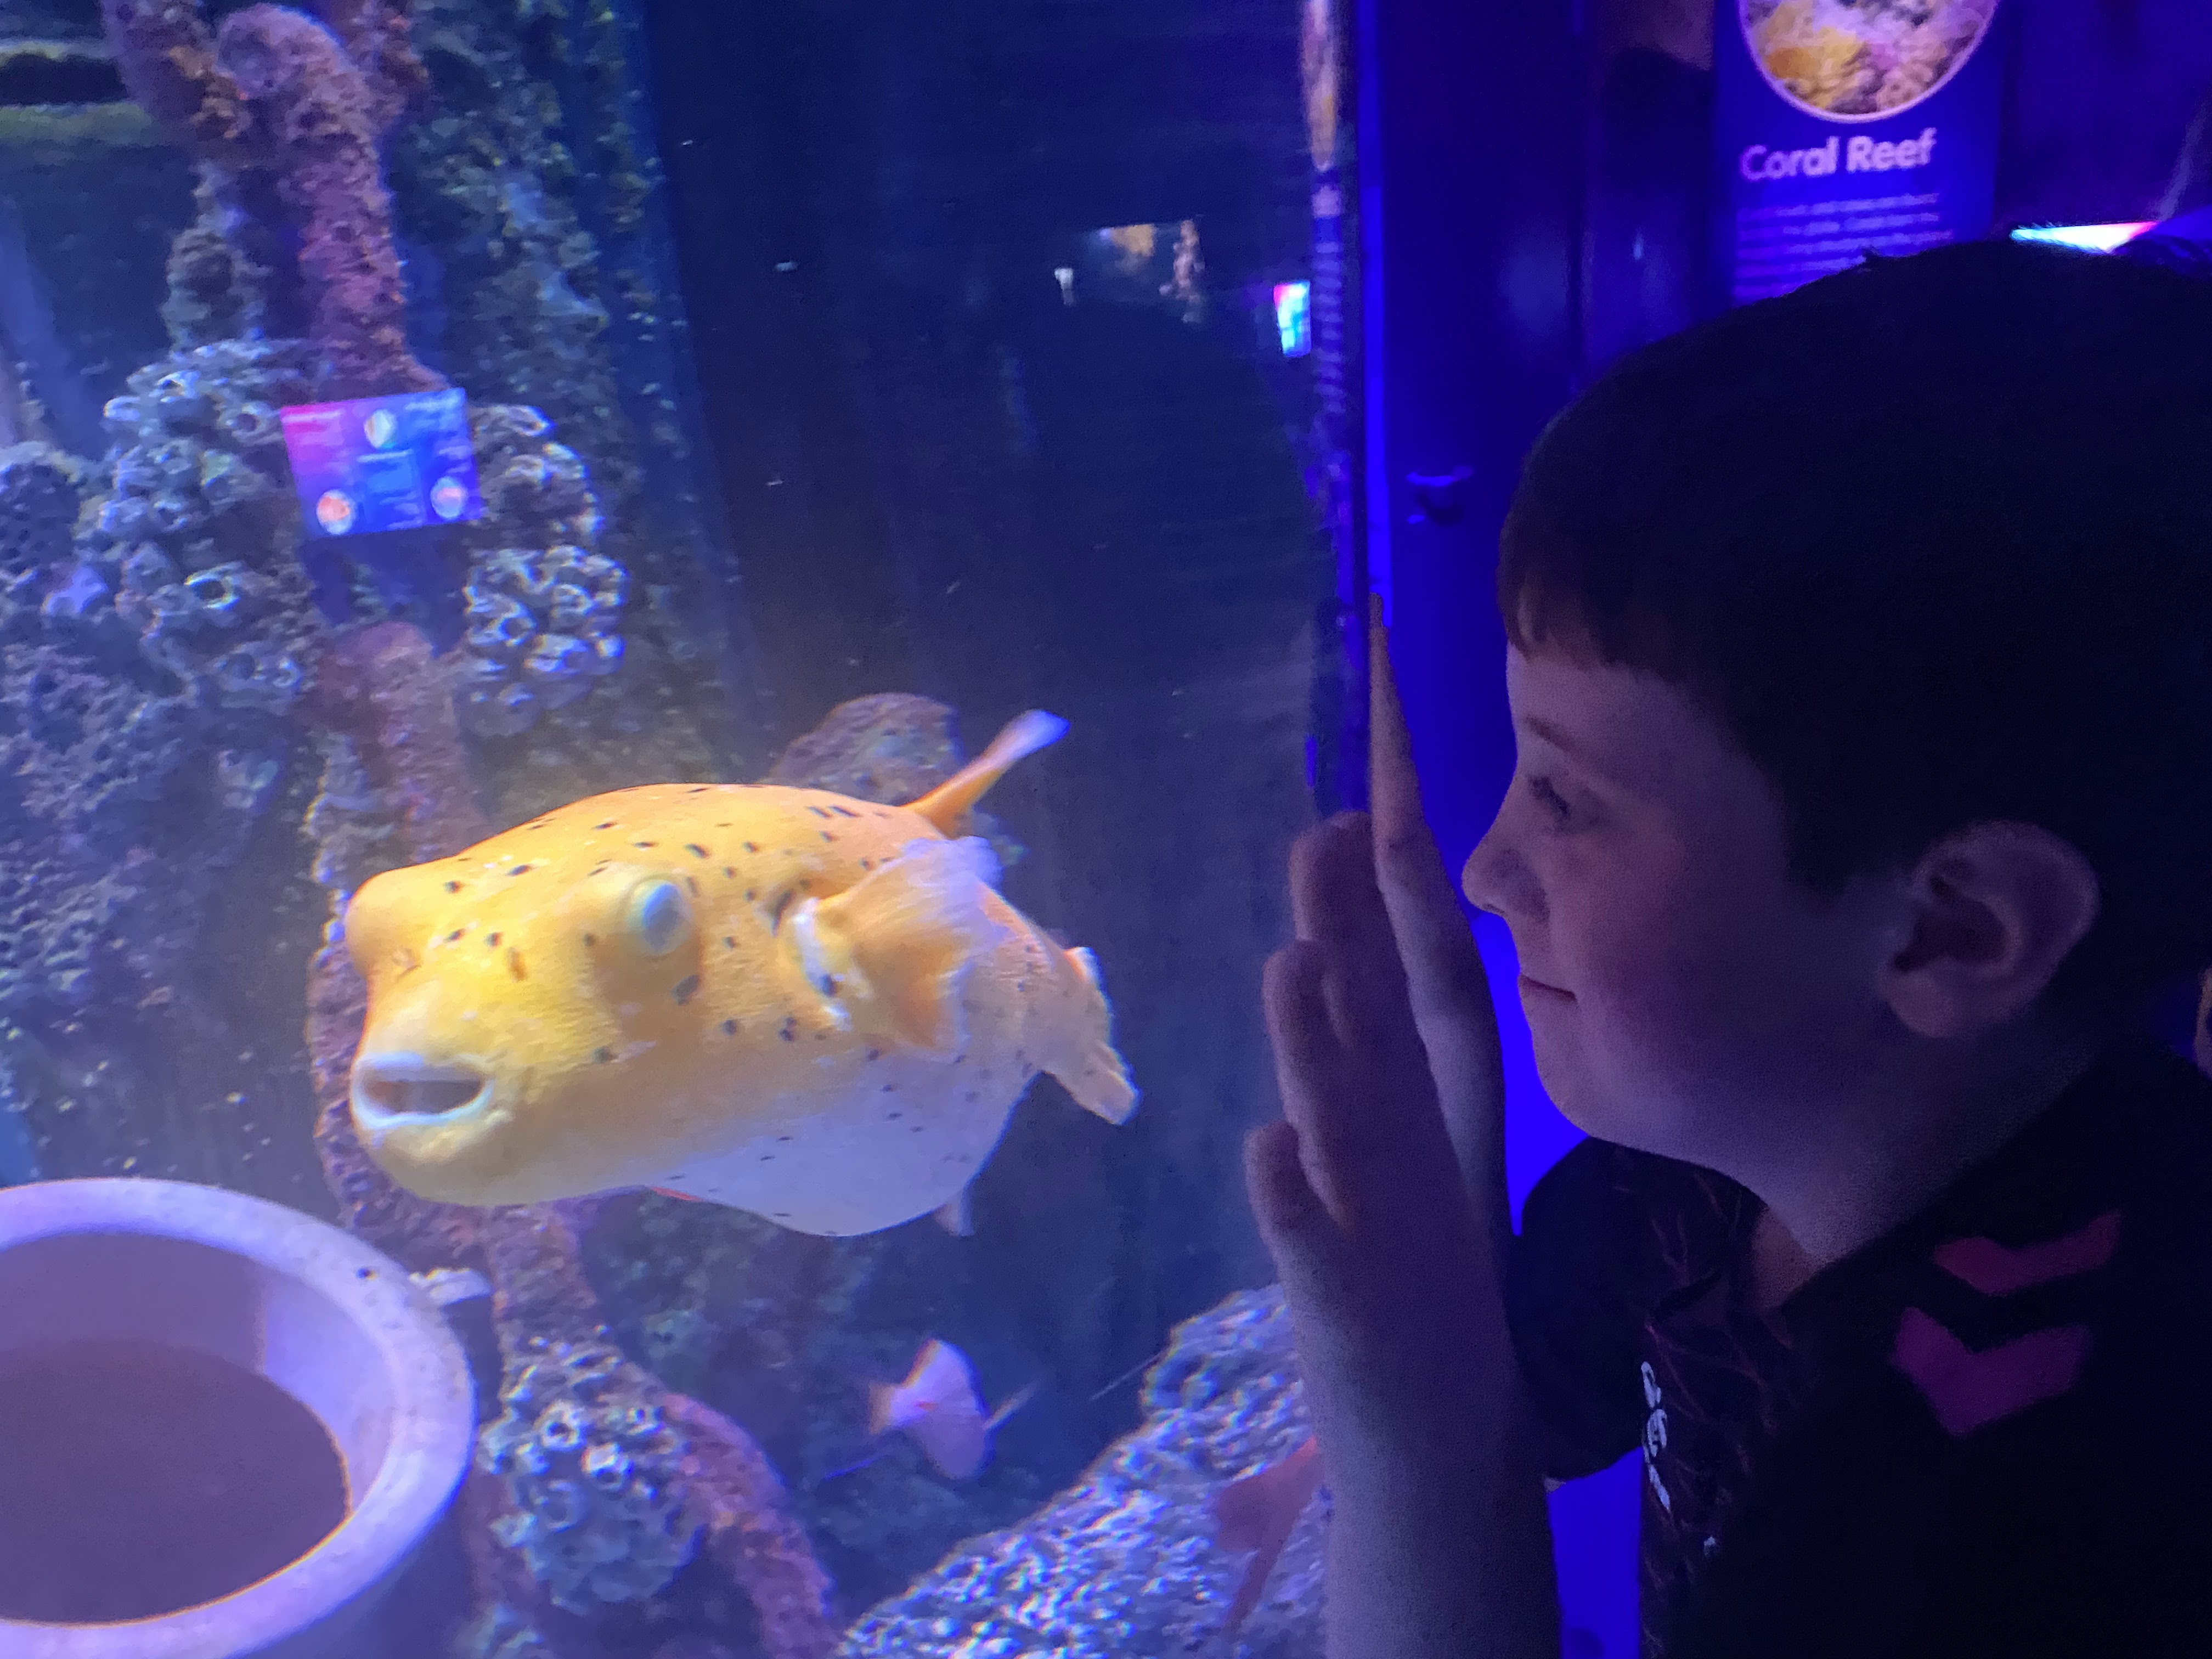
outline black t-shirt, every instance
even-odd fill
[[[1771,1314],[1756,1312],[1748,1291],[1748,1242],[1761,1206],[1744,1188],[1698,1169],[1592,1140],[1578,1146],[1529,1197],[1509,1289],[1516,1348],[1546,1429],[1553,1476],[1579,1477],[1643,1447],[1641,1592],[1645,1659],[2145,1659],[2170,1655],[2212,1659],[2212,1082],[2148,1044],[2115,1049],[2020,1135],[1901,1229],[1819,1273]]]

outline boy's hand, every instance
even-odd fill
[[[1502,1095],[1496,1027],[1480,957],[1423,816],[1402,717],[1379,628],[1374,633],[1372,816],[1341,816],[1304,836],[1293,853],[1291,878],[1297,939],[1268,963],[1265,994],[1285,1118],[1255,1133],[1248,1147],[1248,1178],[1256,1213],[1291,1304],[1316,1422],[1338,1487],[1367,1470],[1395,1487],[1408,1472],[1402,1455],[1441,1452],[1472,1407],[1465,1391],[1498,1357],[1469,1353],[1470,1341],[1502,1342],[1502,1319],[1469,1317],[1474,1308],[1498,1306],[1493,1227]]]

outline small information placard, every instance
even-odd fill
[[[1732,304],[1771,296],[1856,263],[1868,252],[1896,256],[1988,234],[1992,216],[2002,61],[1998,0],[1720,0],[1716,34],[1716,162],[1723,178],[1715,222],[1716,257]]]
[[[313,537],[352,537],[425,528],[476,519],[483,511],[464,390],[455,389],[287,407],[280,411],[287,449],[307,529]]]

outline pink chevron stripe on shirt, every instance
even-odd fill
[[[2119,1237],[2120,1212],[2114,1211],[2099,1217],[2075,1232],[2047,1242],[2015,1248],[2002,1245],[1986,1237],[1966,1238],[1942,1245],[1933,1255],[1936,1265],[1978,1291],[1990,1296],[2006,1295],[2061,1278],[2079,1274],[2105,1266],[2115,1253]]]
[[[2081,1324],[2042,1329],[1978,1353],[1967,1348],[1958,1337],[1918,1308],[1907,1308],[1900,1322],[1892,1362],[1915,1384],[1947,1432],[1955,1437],[1966,1436],[2036,1404],[2063,1395],[2075,1385],[2091,1346],[2091,1332]]]

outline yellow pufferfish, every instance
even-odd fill
[[[801,1232],[845,1237],[887,1228],[934,1211],[957,1229],[967,1192],[1034,1075],[1048,1072],[1087,1109],[1118,1125],[1136,1105],[1091,955],[1058,945],[997,894],[998,862],[986,841],[955,835],[969,810],[1011,765],[1063,735],[1066,723],[1034,712],[1019,717],[957,776],[908,806],[884,806],[823,791],[772,786],[646,786],[583,799],[441,860],[378,875],[359,889],[343,918],[346,945],[369,990],[367,1019],[351,1076],[351,1112],[365,1150],[400,1185],[433,1201],[518,1205],[640,1186],[733,1206]]]

